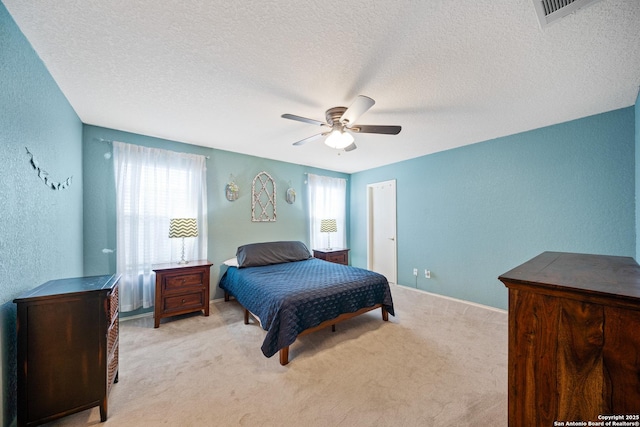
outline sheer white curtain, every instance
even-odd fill
[[[337,232],[331,234],[330,239],[331,247],[338,248],[346,248],[346,179],[308,174],[308,197],[310,220],[310,239],[311,249],[320,249],[329,247],[329,237],[327,233],[320,233],[322,219],[336,219],[337,227]]]
[[[182,238],[169,239],[169,218],[197,218],[198,238],[185,238],[185,258],[192,260],[205,259],[207,255],[207,209],[206,186],[206,158],[202,156],[140,146],[118,142],[113,142],[114,168],[116,185],[117,229],[117,273],[122,275],[120,283],[120,309],[124,312],[153,306],[155,294],[155,274],[152,270],[152,264],[176,262],[181,258]]]

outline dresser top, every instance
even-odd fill
[[[503,274],[498,278],[508,286],[512,284],[527,285],[559,291],[579,292],[602,296],[636,300],[640,303],[640,267],[634,259],[629,257],[598,255],[557,252],[544,252],[521,265]]]
[[[105,275],[101,276],[96,276],[58,279],[49,281],[35,288],[25,292],[12,301],[16,303],[62,296],[68,296],[69,294],[91,292],[107,291],[113,288],[117,283],[120,277],[119,275]]]

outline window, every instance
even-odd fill
[[[204,259],[207,255],[207,232],[206,159],[201,156],[114,142],[114,169],[116,185],[117,247],[117,273],[122,275],[120,286],[121,311],[125,312],[153,306],[155,294],[155,275],[152,270],[152,264],[175,262],[180,259],[182,239],[168,239],[169,219],[187,217],[198,219],[198,238],[186,239],[186,255],[191,259]]]
[[[329,238],[331,243],[331,247],[338,248],[346,248],[346,179],[308,174],[309,198],[308,197],[310,220],[310,243],[312,249],[320,249],[329,247]],[[336,219],[337,231],[329,237],[328,233],[321,233],[321,219]]]

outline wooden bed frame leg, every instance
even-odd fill
[[[289,346],[287,346],[279,350],[280,364],[283,366],[287,365],[289,361],[288,358],[289,350]]]
[[[249,312],[246,308],[244,311],[244,325],[249,324]]]
[[[230,301],[230,297],[229,293],[225,291],[224,294],[224,300],[225,302],[229,302]]]
[[[382,316],[383,321],[388,321],[388,311],[384,308],[386,307],[382,307],[381,306]]]

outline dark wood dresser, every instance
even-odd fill
[[[553,252],[545,252],[499,277],[509,291],[508,417],[510,426],[552,426],[556,422],[600,422],[599,416],[610,414],[620,415],[622,420],[637,422],[640,411],[640,292],[640,267],[633,258]]]
[[[112,385],[118,378],[118,286],[119,276],[99,276],[52,280],[19,296],[14,301],[17,305],[17,354],[18,362],[17,383],[18,401],[18,426],[37,425],[99,405],[101,421],[107,421],[107,398]]]
[[[158,328],[162,318],[198,311],[202,311],[205,316],[209,316],[210,268],[213,264],[206,260],[191,261],[187,264],[179,264],[175,263],[154,265],[153,270],[156,274],[154,318],[154,327]]]
[[[349,249],[341,248],[335,248],[331,249],[313,249],[313,256],[316,258],[339,264],[348,265],[349,263],[348,255]]]

